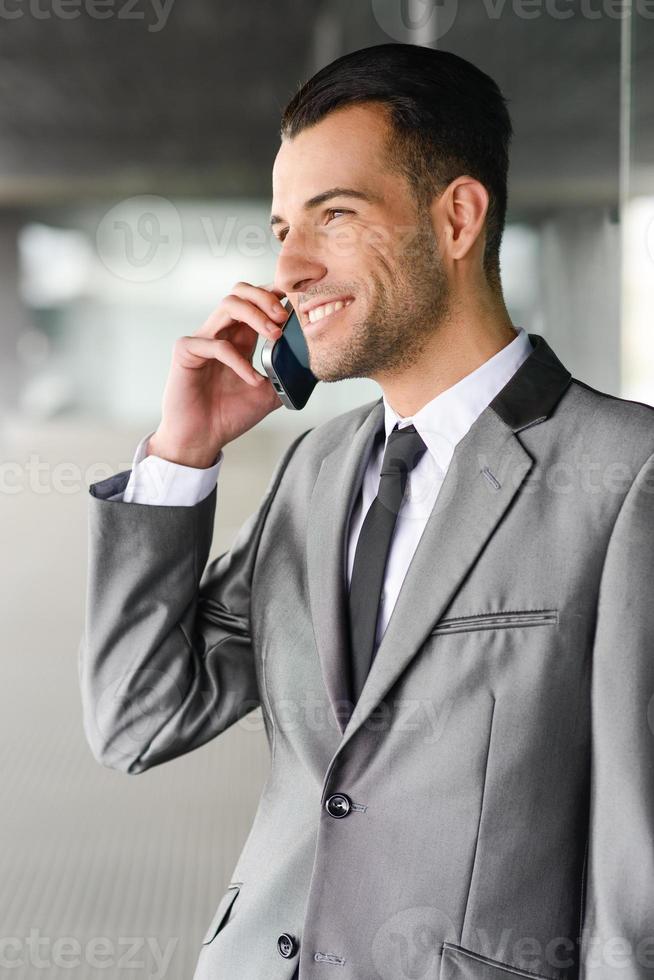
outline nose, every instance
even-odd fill
[[[289,232],[281,245],[275,269],[274,284],[292,299],[294,293],[305,291],[314,283],[320,281],[327,274],[327,268],[317,256],[313,256],[303,240]]]

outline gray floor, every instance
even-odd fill
[[[103,768],[94,761],[83,737],[77,678],[77,649],[82,627],[86,573],[88,466],[102,461],[108,474],[129,466],[134,446],[146,430],[108,430],[91,421],[63,420],[42,425],[7,420],[2,427],[0,448],[4,469],[0,533],[3,564],[1,598],[3,683],[0,687],[0,772],[4,789],[0,833],[0,977],[23,978],[191,978],[202,937],[246,839],[269,764],[268,748],[258,710],[204,747],[134,778]],[[228,447],[220,483],[212,557],[229,546],[240,523],[255,508],[267,484],[275,462],[293,436],[254,432]],[[41,465],[37,484],[33,463]]]

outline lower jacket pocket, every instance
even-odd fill
[[[227,923],[235,900],[239,893],[240,889],[240,885],[230,885],[219,903],[210,925],[201,944],[205,945],[211,943],[215,938],[218,933]]]
[[[439,980],[508,980],[512,977],[523,978],[527,980],[553,980],[555,979],[532,971],[520,969],[471,951],[459,946],[445,942],[442,949],[442,956]]]

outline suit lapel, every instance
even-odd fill
[[[352,737],[404,671],[448,606],[522,485],[534,462],[519,440],[517,432],[548,417],[570,382],[571,376],[541,336],[529,334],[534,350],[456,446],[444,481],[411,562],[390,619],[360,697],[349,720],[347,708],[349,670],[345,583],[346,575],[345,557],[350,513],[355,502],[375,435],[384,425],[383,403],[380,398],[359,428],[349,446],[333,451],[323,462],[311,499],[307,545],[307,564],[310,604],[322,673],[333,711],[344,734],[338,750]]]
[[[324,458],[311,498],[307,538],[307,570],[309,597],[315,638],[323,677],[333,711],[342,733],[349,713],[347,709],[349,668],[347,661],[349,649],[346,606],[346,547],[350,515],[356,501],[375,436],[384,426],[384,407],[381,397],[366,417],[349,444],[338,448]]]

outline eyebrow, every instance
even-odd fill
[[[380,203],[382,199],[381,196],[368,191],[366,192],[350,188],[334,187],[315,196],[306,201],[304,205],[304,210],[308,211],[317,207],[328,200],[334,197],[350,197],[362,200],[368,203]],[[270,218],[270,227],[283,223],[284,219],[277,215],[273,214]]]

